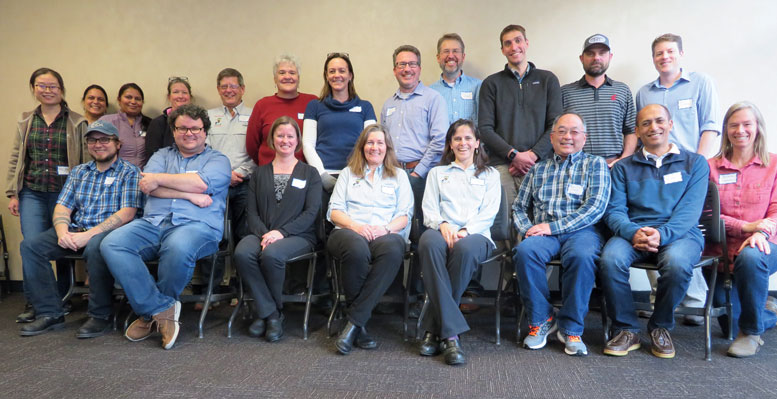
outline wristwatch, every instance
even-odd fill
[[[518,152],[518,151],[514,149],[510,149],[512,150],[508,153],[507,158],[509,162],[512,162],[513,160],[516,156]]]

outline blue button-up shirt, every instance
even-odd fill
[[[611,181],[609,169],[603,158],[579,151],[563,159],[555,154],[550,158],[540,161],[531,168],[522,182],[513,205],[513,214],[515,226],[521,237],[525,235],[529,228],[536,224],[547,223],[553,235],[573,232],[594,224],[602,218],[608,203],[611,187]],[[528,217],[533,214],[533,220]]]
[[[409,162],[420,161],[413,171],[424,178],[429,170],[439,162],[443,150],[446,133],[449,126],[447,109],[445,101],[438,92],[427,87],[420,81],[414,91],[408,94],[402,93],[398,90],[384,103],[381,113],[381,121],[388,129],[395,148],[398,160],[402,162]]]
[[[450,125],[458,119],[468,119],[473,121],[477,126],[477,117],[479,93],[482,81],[462,73],[452,86],[441,77],[437,82],[433,83],[430,87],[440,93],[445,100],[448,111],[448,121]]]
[[[697,152],[701,134],[705,131],[714,131],[720,133],[721,124],[719,99],[713,81],[709,76],[696,72],[687,72],[681,69],[681,77],[669,88],[663,87],[660,83],[660,78],[643,86],[637,93],[636,98],[637,110],[641,110],[644,106],[651,104],[661,104],[669,109],[673,122],[673,128],[670,134],[670,141],[687,151]]]
[[[366,166],[365,177],[356,176],[349,167],[344,168],[340,173],[330,199],[327,219],[331,221],[331,211],[336,210],[344,212],[348,217],[358,223],[383,226],[395,219],[402,216],[408,216],[408,225],[399,234],[408,240],[414,203],[412,191],[407,174],[403,169],[396,169],[394,177],[385,177],[382,164],[375,170],[372,182],[366,178],[371,171]]]
[[[140,168],[122,159],[118,158],[107,170],[100,172],[94,160],[77,166],[71,171],[56,203],[74,211],[70,227],[77,229],[90,229],[98,225],[122,208],[143,208],[143,194],[137,186],[140,179]]]
[[[167,216],[171,216],[172,225],[177,225],[199,220],[223,234],[224,216],[227,192],[231,177],[230,161],[226,156],[208,146],[200,153],[187,158],[183,157],[175,145],[159,149],[149,160],[144,170],[147,173],[166,173],[171,174],[196,173],[207,186],[205,193],[212,197],[212,205],[202,208],[187,200],[162,198],[152,196],[148,196],[144,210],[144,219],[155,225],[159,225]]]
[[[480,234],[493,243],[490,233],[490,229],[499,210],[501,199],[501,186],[499,174],[494,168],[489,167],[483,172],[475,176],[476,168],[472,164],[466,169],[453,161],[451,164],[433,168],[427,177],[422,206],[425,226],[437,230],[442,222],[447,222],[457,230],[465,228],[469,234]]]

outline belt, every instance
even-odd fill
[[[404,169],[408,170],[413,169],[419,164],[420,160],[416,161],[406,162],[399,162],[400,166]]]

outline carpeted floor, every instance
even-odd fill
[[[624,398],[711,397],[756,398],[777,397],[777,333],[770,331],[763,337],[767,345],[752,359],[735,359],[724,356],[729,342],[720,337],[720,330],[715,325],[712,362],[703,361],[703,328],[678,326],[673,334],[678,356],[671,361],[650,356],[647,338],[643,332],[643,348],[622,359],[602,356],[601,327],[598,313],[589,315],[584,339],[592,353],[583,359],[566,356],[560,343],[553,339],[544,350],[530,351],[517,347],[514,337],[514,319],[505,318],[502,346],[493,344],[493,312],[486,308],[469,317],[473,330],[463,336],[463,345],[470,363],[462,367],[447,367],[440,357],[428,358],[417,356],[416,343],[402,341],[400,315],[375,315],[368,327],[379,340],[379,347],[374,351],[356,350],[349,356],[337,355],[325,331],[325,318],[317,312],[312,319],[311,339],[302,341],[302,311],[298,306],[287,310],[286,337],[274,345],[247,336],[243,323],[231,340],[226,337],[226,321],[232,308],[223,305],[215,309],[208,318],[204,340],[196,337],[196,315],[189,304],[184,306],[182,332],[173,350],[162,351],[159,336],[133,344],[117,333],[89,340],[78,340],[73,335],[85,318],[85,304],[78,301],[63,330],[29,338],[20,338],[14,318],[23,306],[23,296],[17,292],[0,302],[0,397],[7,398],[329,398]]]

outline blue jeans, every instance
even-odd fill
[[[550,295],[546,275],[546,263],[559,254],[562,263],[561,278],[562,306],[557,316],[559,330],[566,335],[581,336],[584,329],[584,320],[588,310],[589,301],[596,277],[597,268],[596,263],[602,248],[602,238],[593,225],[575,232],[548,236],[534,236],[526,238],[516,246],[513,260],[517,273],[521,297],[527,310],[530,325],[540,325],[553,315],[553,307],[550,301]]]
[[[774,327],[777,322],[777,314],[765,309],[766,298],[768,294],[769,278],[777,269],[777,245],[769,243],[772,252],[768,255],[755,248],[746,247],[734,260],[733,283],[731,293],[734,333],[736,337],[737,327],[744,333],[750,335],[761,335],[766,330]],[[722,278],[718,278],[715,295],[713,302],[714,306],[723,306],[725,302],[725,292]],[[727,333],[727,314],[719,318],[723,332]]]
[[[28,188],[23,188],[18,194],[21,231],[24,238],[32,238],[52,227],[52,223],[53,211],[60,192],[45,192],[35,191]],[[66,294],[69,288],[69,262],[61,261],[57,263],[57,285],[61,299]],[[27,301],[31,303],[31,299],[28,293],[27,284],[23,280],[23,287]]]
[[[697,241],[688,234],[667,245],[661,246],[657,254],[635,250],[631,242],[617,236],[612,237],[605,245],[601,255],[600,266],[600,279],[607,303],[607,309],[612,322],[612,327],[614,334],[623,330],[638,332],[640,327],[634,306],[631,288],[629,281],[629,269],[632,262],[643,261],[655,262],[658,266],[659,274],[656,297],[653,314],[648,322],[648,330],[651,331],[657,328],[674,329],[674,310],[684,297],[693,273],[693,267],[700,259],[702,248]]]
[[[103,240],[100,249],[112,274],[122,286],[135,313],[146,318],[161,312],[173,305],[191,278],[195,264],[198,259],[217,252],[221,234],[203,222],[197,221],[173,226],[168,216],[157,227],[144,219],[137,219],[111,233]],[[155,282],[144,262],[159,258],[158,273],[158,281]]]
[[[53,227],[42,233],[22,241],[20,251],[22,258],[25,286],[28,290],[28,299],[35,309],[38,316],[45,316],[58,317],[64,314],[61,301],[54,275],[49,262],[75,252],[59,246],[57,234]],[[112,293],[114,280],[105,263],[100,251],[100,243],[109,232],[104,232],[92,237],[83,249],[83,253],[90,278],[89,291],[88,316],[105,320],[109,319],[112,313]]]

